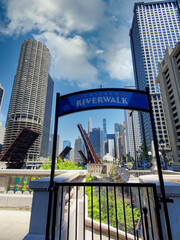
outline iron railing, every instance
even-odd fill
[[[55,183],[53,198],[54,199],[51,226],[51,239],[67,240],[104,239],[135,239],[133,240],[140,239],[163,239],[159,210],[159,204],[155,184],[131,183],[111,183],[83,182],[79,183],[73,182],[67,183]]]

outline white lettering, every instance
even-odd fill
[[[82,104],[81,100],[77,100],[79,101],[76,101],[76,107],[82,106]]]
[[[95,104],[97,103],[97,97],[93,97],[92,99],[92,103]]]
[[[103,97],[104,102],[107,103],[105,102],[110,102],[111,98],[112,97]]]
[[[116,101],[114,97],[112,97],[110,103],[116,103]]]
[[[102,97],[98,97],[98,103],[103,103]]]
[[[122,98],[122,104],[127,104],[128,106],[127,98]]]

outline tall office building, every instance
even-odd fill
[[[50,133],[51,117],[50,119],[52,107],[53,92],[54,86],[54,82],[49,74],[48,76],[47,94],[46,99],[45,110],[43,126],[42,136],[41,149],[40,156],[46,158],[48,157],[48,153],[49,141]],[[58,150],[58,154],[60,153]]]
[[[82,152],[83,148],[83,141],[81,137],[79,136],[76,140],[75,138],[74,153],[74,160],[75,162],[79,162],[82,161],[82,158],[79,152],[81,150]]]
[[[142,144],[142,140],[140,131],[140,127],[138,113],[139,112],[135,111],[125,110],[125,124],[126,130],[127,148],[127,153],[131,153],[130,154],[134,159],[135,157],[135,155],[139,148]],[[127,89],[135,89],[135,87],[133,86],[128,86]],[[135,148],[134,150],[134,146],[135,144]]]
[[[103,125],[104,137],[104,141],[108,140],[107,139],[107,130],[106,123],[106,119],[103,119]]]
[[[1,84],[0,82],[0,110],[1,108],[1,107],[3,99],[4,93],[4,89]]]
[[[89,136],[91,131],[92,133],[92,121],[91,116],[88,121],[88,134]]]
[[[89,138],[92,146],[97,155],[101,158],[103,157],[104,153],[104,141],[103,130],[100,128],[93,128],[91,133],[90,131],[90,133]]]
[[[170,140],[171,145],[172,149],[172,155],[175,162],[179,162],[180,158],[180,103],[180,41],[173,50],[172,50],[171,46],[166,49],[166,53],[164,58],[159,64],[159,74],[156,81],[160,84],[161,91],[164,104],[165,114],[166,112],[167,123]]]
[[[17,70],[15,77],[14,82],[8,114],[6,126],[6,129],[3,147],[3,152],[9,146],[21,130],[25,126],[41,134],[39,136],[34,143],[28,151],[27,155],[25,160],[29,160],[34,161],[40,156],[40,152],[42,141],[42,136],[45,112],[47,106],[46,103],[47,92],[52,91],[49,89],[47,89],[48,85],[48,78],[49,62],[50,54],[49,50],[42,42],[35,40],[30,39],[24,41],[21,47],[20,55]],[[49,111],[49,115],[46,113],[46,117],[51,118],[50,110],[51,106],[48,106]]]
[[[130,35],[132,54],[134,73],[136,88],[143,90],[147,87],[149,87],[153,112],[155,123],[156,131],[158,140],[163,139],[165,140],[167,147],[169,144],[169,138],[167,130],[166,121],[162,101],[162,99],[159,87],[155,81],[158,74],[158,63],[164,56],[166,47],[170,45],[173,49],[175,45],[180,39],[180,30],[179,7],[177,1],[161,1],[144,3],[144,2],[135,3],[134,8],[134,13]],[[141,124],[140,123],[142,137],[144,142],[151,148],[152,134],[150,120],[149,115],[145,113],[142,114],[140,114],[140,118]]]

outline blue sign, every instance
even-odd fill
[[[113,108],[130,109],[142,111],[149,112],[147,93],[142,91],[134,90],[130,90],[128,89],[127,91],[115,89],[107,90],[109,89],[95,89],[94,91],[90,90],[80,92],[72,93],[74,94],[65,95],[59,98],[58,115],[58,116],[62,116],[71,113],[76,112],[93,109],[106,108]]]

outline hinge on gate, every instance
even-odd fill
[[[58,187],[56,186],[49,186],[48,189],[48,191],[57,191],[58,189]]]
[[[165,202],[170,203],[174,203],[174,200],[168,197],[168,198],[163,199],[165,198],[159,198],[159,202]]]

